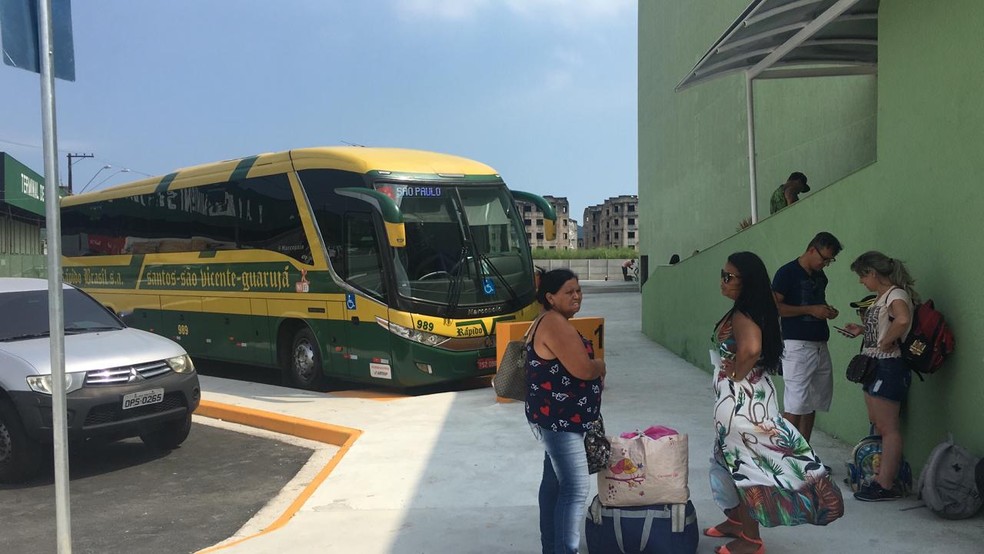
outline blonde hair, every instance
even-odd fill
[[[915,280],[910,275],[904,263],[900,260],[889,257],[879,251],[868,251],[859,256],[852,262],[850,269],[860,276],[867,274],[872,271],[885,278],[893,285],[902,288],[907,292],[914,303],[918,302],[919,296],[914,287]]]

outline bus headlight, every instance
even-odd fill
[[[376,319],[378,324],[387,329],[392,333],[403,338],[407,339],[429,346],[439,346],[450,340],[450,337],[443,336],[406,327],[397,324],[378,317]]]
[[[53,394],[53,389],[52,376],[48,374],[46,375],[30,376],[26,378],[29,387],[35,392],[49,395]],[[65,373],[65,393],[68,394],[83,387],[85,380],[85,372],[78,373]]]
[[[195,368],[191,359],[188,355],[183,355],[167,359],[166,362],[174,372],[181,374],[186,374],[194,372]]]

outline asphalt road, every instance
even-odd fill
[[[168,453],[152,452],[138,438],[108,444],[79,446],[69,449],[72,546],[75,553],[189,553],[213,545],[231,536],[290,481],[311,456],[312,450],[278,441],[195,423],[189,437],[181,447]],[[52,471],[49,467],[37,480],[20,485],[0,485],[0,553],[56,553],[55,490]]]
[[[334,379],[329,379],[326,392],[353,391],[368,391],[415,396],[442,392],[466,390],[489,387],[491,376],[483,376],[455,382],[421,387],[409,390]],[[279,370],[264,367],[252,366],[207,360],[195,360],[196,369],[200,374],[214,377],[279,386],[290,386],[283,383]]]

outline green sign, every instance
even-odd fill
[[[0,187],[0,201],[41,216],[45,216],[45,182],[43,177],[5,153],[0,153],[0,164],[2,164],[2,187]]]

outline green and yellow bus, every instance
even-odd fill
[[[495,371],[495,332],[498,321],[531,320],[536,313],[533,262],[516,199],[536,204],[546,215],[545,234],[554,234],[555,212],[541,196],[509,190],[498,173],[484,164],[454,156],[413,150],[353,147],[324,147],[270,153],[183,169],[167,175],[63,199],[61,213],[64,281],[81,287],[122,316],[128,324],[175,339],[194,357],[280,368],[291,386],[322,390],[329,378],[409,388],[489,374]]]

